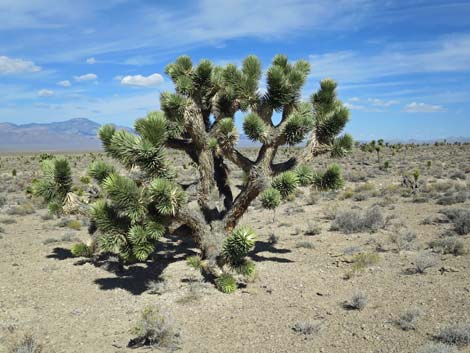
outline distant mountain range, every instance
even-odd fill
[[[100,127],[100,124],[85,118],[76,118],[65,121],[48,123],[34,123],[18,125],[11,123],[0,123],[0,152],[52,151],[92,151],[101,150],[101,144],[97,134]],[[442,141],[445,139],[430,139],[428,140],[386,140],[392,143],[431,143],[437,140]],[[239,147],[251,147],[257,146],[244,135],[240,134]],[[457,141],[462,142],[470,142],[470,138],[460,137],[448,137],[447,142],[452,143]],[[127,127],[117,126],[118,129],[124,129],[128,131],[134,131]]]
[[[77,118],[65,121],[48,123],[34,123],[18,125],[11,123],[0,123],[0,152],[27,151],[89,151],[101,149],[101,144],[97,136],[100,124],[85,118]],[[132,131],[128,127],[117,127]]]

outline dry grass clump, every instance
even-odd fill
[[[292,328],[293,331],[299,334],[305,335],[305,336],[318,334],[317,333],[320,331],[321,327],[321,322],[315,321],[300,321],[302,322],[297,322]]]
[[[362,213],[355,211],[344,211],[337,214],[332,223],[331,228],[333,230],[341,231],[347,234],[367,231],[370,232],[375,232],[385,226],[385,221],[384,217],[380,208],[376,206],[371,208],[364,213]]]
[[[439,263],[439,258],[432,254],[433,253],[425,252],[424,251],[417,254],[415,261],[415,269],[417,273],[419,273],[423,274],[428,269],[435,266]]]
[[[368,300],[367,296],[361,292],[356,292],[351,298],[351,299],[343,304],[344,307],[349,310],[362,310],[366,307]]]
[[[175,328],[171,318],[167,312],[162,312],[158,307],[149,305],[143,310],[141,317],[132,331],[137,337],[129,342],[128,347],[135,347],[147,345],[158,348],[173,349],[177,347],[179,335]]]
[[[460,323],[449,326],[442,328],[436,338],[440,341],[447,344],[464,346],[465,345],[470,345],[470,323]]]
[[[10,349],[9,353],[42,353],[43,351],[43,347],[30,335],[25,335],[24,338],[17,343]]]
[[[402,313],[397,321],[397,325],[403,330],[405,331],[414,330],[416,329],[416,324],[417,320],[421,315],[422,317],[422,313],[421,309],[417,308],[411,308]]]
[[[430,248],[443,254],[452,254],[456,256],[465,254],[464,244],[461,240],[454,237],[445,237],[447,238],[438,239],[434,240],[429,243]]]
[[[430,343],[421,348],[422,349],[418,352],[421,353],[459,353],[458,350],[454,347],[441,343]]]

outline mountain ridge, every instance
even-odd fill
[[[94,151],[102,150],[101,143],[97,135],[101,124],[86,118],[74,118],[68,120],[46,123],[35,123],[17,124],[9,122],[0,122],[0,152],[22,152],[45,151]],[[445,140],[450,143],[457,142],[470,142],[470,137],[447,137],[449,138],[425,139],[386,139],[387,142],[394,143],[432,143]],[[241,147],[255,147],[260,145],[251,141],[241,132],[238,145]],[[130,132],[134,132],[134,130],[128,127],[115,125],[119,129],[124,129]]]

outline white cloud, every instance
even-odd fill
[[[410,43],[396,43],[392,46],[386,47],[382,52],[375,54],[364,54],[354,51],[341,51],[309,56],[312,66],[312,78],[332,77],[342,83],[363,83],[388,77],[420,73],[466,72],[470,72],[470,34],[463,34],[445,37],[430,42]]]
[[[38,91],[37,94],[40,97],[50,97],[54,95],[54,91],[46,89],[42,89]]]
[[[87,64],[94,64],[96,63],[96,59],[93,57],[89,57],[91,58],[87,58],[86,61]]]
[[[69,87],[71,86],[71,82],[68,80],[65,80],[57,82],[57,85],[64,87]]]
[[[152,87],[157,86],[163,83],[163,78],[160,74],[156,73],[153,74],[146,77],[141,75],[136,75],[132,76],[130,75],[124,76],[121,80],[121,84],[123,85],[143,87]]]
[[[374,106],[385,107],[390,107],[390,106],[399,104],[399,101],[397,100],[391,100],[385,101],[380,99],[374,98],[369,98],[368,101],[370,103]]]
[[[76,76],[74,77],[77,82],[85,81],[96,80],[98,76],[96,74],[92,73],[88,73],[80,76]]]
[[[0,74],[9,74],[32,73],[42,71],[40,67],[34,64],[34,62],[21,59],[16,59],[10,58],[6,56],[0,56]]]
[[[420,102],[421,103],[415,102],[411,102],[413,103],[408,104],[404,107],[404,111],[410,113],[432,113],[441,112],[445,110],[442,106],[438,105],[433,105]]]
[[[348,101],[353,102],[359,102],[360,100],[360,98],[356,97],[352,97],[348,99]]]
[[[366,110],[366,107],[362,105],[358,105],[347,102],[343,104],[345,107],[351,110],[357,110],[362,111]]]

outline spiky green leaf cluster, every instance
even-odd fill
[[[155,249],[158,239],[164,234],[165,230],[164,226],[156,222],[148,220],[138,223],[134,222],[128,217],[119,213],[115,208],[104,200],[100,200],[92,205],[91,214],[102,234],[100,236],[98,241],[100,250],[117,254],[126,261],[131,261],[135,260],[144,261]]]
[[[218,122],[217,131],[218,144],[222,147],[231,147],[235,145],[238,139],[238,133],[232,118],[223,118]]]
[[[229,273],[223,273],[221,276],[216,279],[216,285],[219,290],[224,293],[229,294],[234,292],[237,288],[237,282],[235,278]]]
[[[272,187],[271,187],[262,192],[260,197],[263,208],[272,210],[277,208],[279,206],[281,199],[281,195],[280,191]]]
[[[310,166],[306,165],[299,165],[295,170],[299,183],[302,186],[307,186],[312,184],[314,180],[315,175],[313,170]]]
[[[336,138],[335,139],[332,147],[331,156],[333,158],[339,158],[343,157],[351,152],[354,146],[354,142],[352,136],[348,134],[345,134],[341,136]]]
[[[272,187],[280,192],[282,198],[284,199],[293,193],[298,186],[299,182],[297,174],[293,171],[286,171],[274,178],[272,182]]]
[[[31,191],[34,196],[43,198],[50,208],[51,213],[55,213],[56,214],[61,212],[63,203],[66,196],[72,189],[72,178],[71,169],[68,160],[64,158],[58,158],[54,159],[46,159],[41,162],[41,166],[43,177],[33,181]]]
[[[115,174],[111,174],[103,181],[102,186],[103,191],[106,193],[107,198],[111,201],[112,205],[118,212],[122,216],[127,217],[134,223],[141,221],[146,217],[146,198],[143,192],[132,179]]]
[[[302,142],[306,135],[314,126],[314,122],[311,115],[304,112],[300,112],[296,111],[290,115],[284,128],[283,132],[287,144],[292,145]]]
[[[299,101],[301,93],[301,89],[305,82],[310,71],[310,67],[309,63],[303,60],[299,60],[294,64],[290,64],[286,56],[282,55],[276,55],[273,60],[271,67],[267,70],[267,91],[266,98],[272,108],[278,110],[285,106],[293,106]]]
[[[245,135],[249,137],[253,141],[261,141],[264,139],[264,135],[267,129],[267,127],[260,117],[255,113],[251,113],[246,116],[243,124],[243,128]]]
[[[243,259],[238,265],[234,267],[233,268],[236,273],[243,276],[247,278],[253,277],[255,273],[256,267],[255,263],[252,261],[247,259]]]
[[[231,266],[236,267],[240,265],[249,252],[254,246],[256,238],[256,235],[252,228],[247,226],[243,226],[238,228],[234,230],[230,236],[226,238],[223,245],[223,249],[222,253],[224,257]]]
[[[108,176],[116,172],[115,168],[111,165],[102,161],[95,161],[89,166],[88,171],[88,175],[98,182],[98,183],[102,183]]]
[[[196,256],[191,256],[186,259],[186,262],[188,266],[196,270],[200,271],[204,268],[205,264],[204,260],[198,255],[194,255]]]
[[[320,144],[329,145],[334,145],[336,137],[344,128],[349,119],[349,111],[336,96],[336,82],[330,79],[325,79],[320,82],[320,90],[315,93],[311,96],[311,103],[313,107],[315,115],[315,127],[314,127],[316,138]]]
[[[153,203],[155,208],[161,215],[168,216],[175,215],[177,210],[186,200],[186,196],[184,192],[180,186],[174,182],[169,180],[160,178],[155,178],[151,183],[149,188],[149,192],[150,198]]]
[[[321,190],[338,190],[344,186],[344,180],[341,171],[341,167],[336,164],[332,164],[325,172],[316,174],[315,177],[314,183],[317,188]]]

